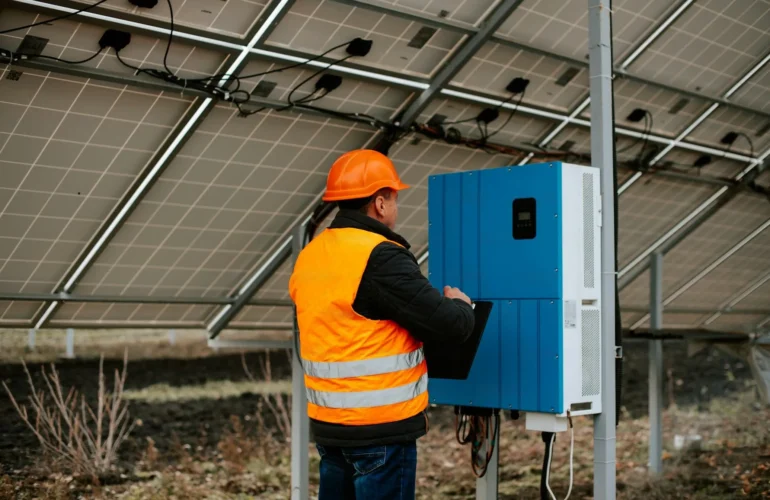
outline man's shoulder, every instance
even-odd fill
[[[417,264],[416,258],[409,250],[395,242],[387,240],[376,245],[372,251],[369,261],[370,267],[386,266],[402,266],[410,270],[414,268]]]

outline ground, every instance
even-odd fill
[[[251,382],[244,369],[240,353],[211,353],[188,345],[184,350],[191,358],[141,359],[164,354],[156,344],[150,351],[132,350],[126,386],[132,418],[137,424],[122,450],[118,473],[95,484],[62,471],[43,470],[35,437],[22,424],[4,393],[0,394],[0,498],[94,498],[155,499],[178,498],[289,498],[289,445],[281,439],[282,411],[271,412],[264,399],[276,403],[277,394],[289,392],[289,366],[285,352],[271,352],[272,382]],[[758,401],[748,367],[712,347],[689,358],[684,343],[665,345],[666,366],[672,370],[664,398],[669,405],[664,414],[665,474],[660,480],[649,480],[646,470],[647,442],[647,349],[645,344],[626,345],[622,419],[617,430],[618,498],[630,499],[690,498],[695,499],[770,498],[770,411]],[[469,463],[470,450],[455,443],[452,411],[437,407],[431,410],[430,434],[419,442],[418,499],[473,498],[475,481]],[[501,440],[500,499],[538,498],[543,445],[539,435],[524,431],[522,422],[505,419]],[[592,423],[582,417],[575,422],[574,485],[570,499],[592,497]],[[64,388],[75,386],[84,394],[93,396],[97,388],[98,359],[57,360]],[[555,446],[551,484],[557,498],[563,498],[568,488],[569,435],[559,435]],[[24,400],[29,391],[19,363],[0,364],[0,378],[20,400]],[[676,450],[673,443],[675,435],[700,435],[699,449]],[[246,353],[245,363],[256,377],[264,353]],[[311,497],[317,490],[317,457],[311,448]],[[104,362],[109,381],[122,362],[114,358]],[[41,364],[28,364],[29,369],[37,377]],[[80,355],[94,354],[83,347]]]

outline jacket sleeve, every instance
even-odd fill
[[[461,344],[470,336],[474,327],[474,315],[472,307],[459,299],[449,299],[443,296],[443,292],[433,287],[421,271],[412,253],[402,247],[387,243],[379,244],[372,253],[362,281],[367,289],[367,295],[376,300],[372,307],[379,318],[392,320],[408,330],[417,339],[425,343]]]

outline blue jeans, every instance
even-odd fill
[[[417,456],[416,441],[389,445],[361,447],[344,447],[316,446],[321,457],[320,470],[320,483],[319,500],[414,500],[415,494]]]

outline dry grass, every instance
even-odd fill
[[[646,418],[624,419],[617,430],[617,464],[618,498],[626,500],[666,500],[674,498],[724,500],[738,498],[770,498],[770,431],[767,427],[770,411],[756,409],[753,391],[748,391],[738,399],[714,400],[709,412],[699,412],[691,408],[672,408],[664,413],[665,473],[659,480],[649,479],[646,470],[648,423]],[[258,423],[233,417],[232,427],[221,439],[216,457],[193,454],[190,447],[180,444],[165,457],[160,457],[150,441],[141,466],[146,482],[103,487],[103,493],[106,498],[128,499],[217,498],[226,499],[285,499],[290,481],[289,447],[274,435],[261,433]],[[434,427],[428,436],[419,441],[418,498],[423,500],[474,499],[475,481],[470,468],[468,447],[455,443],[453,429]],[[501,436],[500,499],[538,498],[543,444],[538,434],[524,431],[523,422],[507,420],[503,423]],[[593,433],[591,419],[576,419],[573,499],[591,498]],[[568,435],[558,435],[554,451],[551,486],[558,498],[563,498],[568,486]],[[674,434],[696,433],[703,437],[702,451],[675,451],[672,446]],[[318,458],[311,445],[311,499],[317,492]]]
[[[129,419],[127,403],[123,400],[123,388],[125,384],[127,371],[127,358],[124,354],[123,372],[115,374],[113,391],[108,393],[103,367],[103,357],[99,365],[97,402],[94,409],[73,387],[65,394],[55,366],[51,364],[51,373],[41,370],[47,392],[37,388],[25,363],[24,368],[30,389],[29,404],[34,415],[30,414],[26,406],[19,403],[5,383],[3,385],[13,406],[26,425],[34,434],[40,444],[42,457],[50,470],[75,473],[97,479],[112,471],[117,459],[118,450],[129,434],[133,425]]]
[[[245,366],[253,381],[209,383],[197,386],[173,387],[162,384],[124,394],[132,400],[152,403],[205,400],[215,407],[218,398],[250,393],[262,394],[247,413],[232,417],[229,427],[213,450],[180,442],[159,452],[151,438],[139,444],[141,459],[126,474],[135,478],[122,484],[103,485],[101,489],[73,484],[70,476],[58,475],[30,480],[0,478],[0,498],[96,498],[172,500],[184,498],[273,500],[287,498],[290,481],[290,403],[285,396],[291,391],[288,381],[273,381],[272,366],[267,362],[252,369]],[[730,398],[715,398],[705,410],[673,405],[664,412],[665,473],[655,481],[647,475],[647,441],[649,426],[648,418],[633,418],[625,414],[617,431],[617,464],[618,498],[625,500],[702,499],[723,500],[739,498],[770,499],[770,410],[758,406],[752,380],[746,382],[745,392]],[[429,435],[419,441],[418,499],[474,499],[475,479],[470,469],[470,449],[456,443],[453,429],[439,426],[436,419]],[[543,446],[539,434],[525,431],[522,421],[505,420],[501,431],[500,499],[538,498]],[[593,465],[593,427],[590,418],[575,419],[575,484],[571,498],[582,499],[591,497]],[[551,486],[558,498],[563,498],[568,486],[568,435],[558,435],[554,451]],[[701,451],[677,451],[672,447],[675,434],[703,436]],[[312,444],[309,448],[311,474],[310,498],[317,494],[318,458]],[[174,435],[172,430],[162,430],[166,436]]]
[[[265,425],[263,408],[266,407],[274,419],[276,429],[278,433],[278,437],[284,441],[288,441],[291,436],[291,399],[283,397],[285,393],[290,393],[291,389],[291,382],[288,382],[289,386],[287,391],[282,392],[263,392],[258,405],[256,414],[260,428],[260,432],[264,434],[272,434],[273,431]],[[272,374],[271,355],[271,351],[267,350],[264,358],[260,358],[260,362],[261,379],[255,378],[249,369],[246,362],[245,356],[242,354],[241,359],[243,368],[249,380],[254,384],[265,385],[269,386],[274,383]],[[289,366],[292,362],[292,351],[285,351]]]

